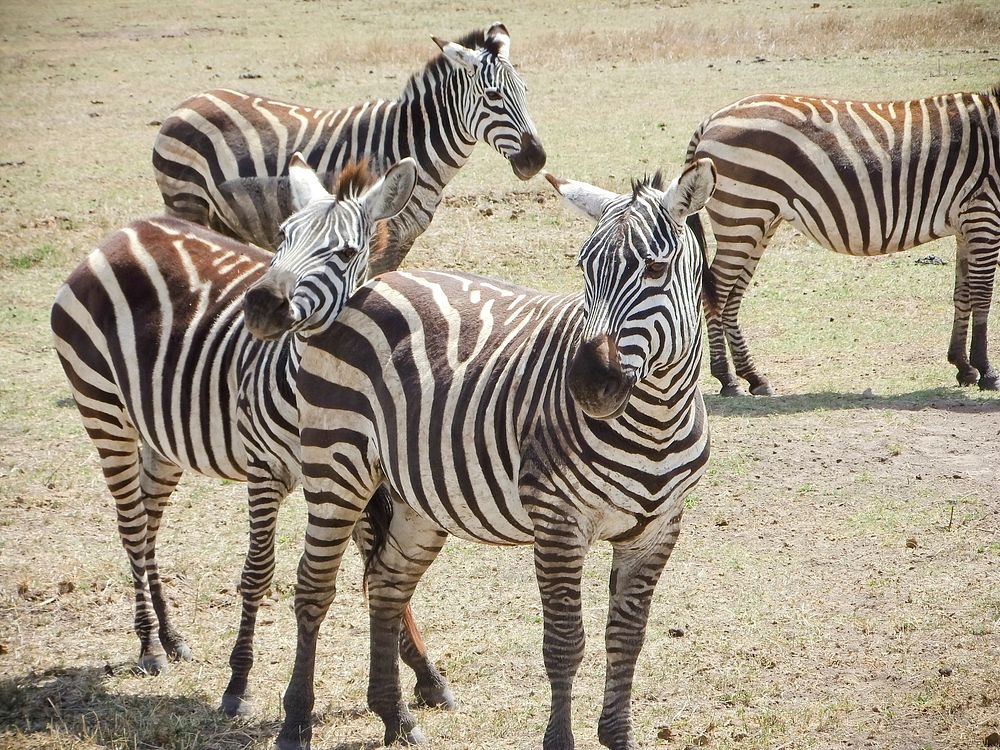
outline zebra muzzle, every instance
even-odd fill
[[[513,171],[520,180],[527,180],[537,174],[544,166],[546,162],[546,153],[541,143],[534,134],[526,132],[521,135],[520,149],[517,154],[510,157],[510,163]]]
[[[600,419],[612,419],[623,413],[628,403],[635,380],[621,365],[617,344],[609,335],[604,334],[581,344],[570,365],[568,373],[568,387],[575,400],[589,416]]]
[[[264,283],[259,283],[247,291],[244,298],[244,312],[245,324],[252,335],[263,340],[272,340],[279,337],[290,329],[294,323],[290,308],[288,297],[279,291]]]

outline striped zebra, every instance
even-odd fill
[[[956,366],[958,383],[996,390],[1000,380],[987,355],[987,324],[1000,245],[1000,89],[982,93],[958,93],[907,101],[861,102],[786,95],[759,95],[742,99],[713,114],[698,127],[687,150],[688,160],[710,157],[718,169],[719,185],[706,207],[719,245],[711,267],[721,306],[707,320],[712,374],[721,382],[723,396],[742,393],[738,376],[748,382],[752,394],[773,395],[769,380],[757,370],[738,322],[740,305],[757,264],[780,222],[785,221],[828,250],[854,255],[879,255],[905,250],[945,235],[957,236],[954,320],[947,360]],[[966,349],[970,315],[972,320],[971,347]],[[728,364],[727,341],[736,371]]]
[[[653,590],[678,535],[684,497],[704,473],[710,447],[704,405],[698,386],[704,237],[684,220],[703,205],[715,182],[710,160],[693,163],[664,191],[660,175],[637,183],[624,195],[547,176],[560,194],[598,223],[578,256],[584,275],[584,294],[548,294],[470,275],[434,272],[388,273],[361,287],[325,335],[309,338],[298,375],[303,482],[309,510],[305,550],[299,566],[295,606],[299,633],[294,671],[284,698],[286,716],[277,747],[300,748],[310,745],[315,655],[319,626],[331,603],[342,552],[372,493],[384,482],[395,500],[387,540],[368,574],[371,631],[369,704],[385,724],[385,742],[419,742],[424,738],[401,695],[395,647],[402,614],[418,581],[450,534],[492,545],[532,544],[544,615],[544,661],[553,692],[544,748],[572,748],[571,685],[582,657],[581,574],[588,547],[599,540],[612,542],[605,701],[598,728],[600,742],[611,748],[635,748],[630,713],[631,686]]]
[[[187,100],[163,122],[154,145],[153,165],[168,213],[209,226],[223,233],[268,249],[277,246],[275,229],[291,210],[287,183],[288,159],[298,149],[326,181],[332,181],[346,162],[367,158],[377,171],[408,156],[418,164],[417,186],[409,206],[389,223],[389,244],[371,258],[371,275],[398,268],[416,238],[428,227],[446,186],[470,157],[476,142],[487,142],[509,161],[514,174],[528,180],[545,165],[545,153],[526,107],[526,88],[509,60],[510,36],[505,26],[499,23],[450,43],[433,38],[442,51],[420,72],[412,76],[398,100],[375,100],[337,111],[275,101],[257,95],[221,89],[201,93]]]
[[[243,603],[239,633],[231,658],[232,675],[222,706],[230,714],[250,711],[245,699],[247,679],[253,660],[253,629],[260,601],[271,583],[274,564],[274,535],[278,505],[298,483],[298,439],[294,380],[305,336],[321,332],[337,314],[348,294],[363,280],[370,245],[385,242],[384,220],[402,210],[414,187],[416,169],[411,159],[391,168],[378,183],[364,166],[344,168],[332,197],[300,156],[294,156],[289,178],[297,212],[282,225],[282,244],[275,256],[174,217],[138,221],[111,236],[75,269],[58,293],[51,316],[56,348],[116,504],[119,532],[130,562],[136,598],[135,629],[141,643],[139,667],[153,674],[167,668],[167,657],[190,658],[191,651],[169,619],[157,569],[156,539],[164,508],[183,471],[249,483],[250,543],[241,581]],[[447,685],[423,652],[416,629],[403,635],[403,657],[418,672],[418,694],[429,702],[451,705]],[[277,338],[259,320],[280,318],[287,333]],[[275,291],[297,285],[296,294],[274,305]],[[275,340],[262,343],[249,331]]]

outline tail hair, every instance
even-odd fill
[[[363,577],[363,594],[367,602],[368,582],[370,572],[379,561],[388,541],[390,524],[393,516],[393,507],[389,489],[385,484],[379,486],[366,507],[363,516],[368,525],[372,538],[371,547],[364,562]]]
[[[687,217],[687,224],[694,234],[702,255],[702,298],[706,311],[714,314],[718,312],[718,294],[714,276],[711,271],[711,261],[704,228],[699,213],[693,213]]]

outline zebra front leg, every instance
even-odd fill
[[[385,543],[369,564],[368,581],[371,635],[368,705],[382,719],[385,728],[384,743],[422,744],[425,738],[402,697],[397,656],[401,649],[401,619],[409,609],[409,603],[419,579],[436,557],[448,537],[439,527],[397,501]]]
[[[972,331],[970,353],[970,364],[977,369],[979,374],[978,385],[983,390],[1000,390],[1000,376],[989,361],[988,350],[988,321],[992,299],[1000,244],[996,241],[1000,234],[1000,225],[991,218],[986,226],[979,224],[976,228],[976,234],[970,237],[969,268],[968,272],[972,311]]]
[[[261,602],[272,584],[275,560],[275,536],[278,511],[281,503],[295,485],[287,471],[272,472],[263,463],[251,462],[248,491],[249,527],[249,545],[241,577],[240,590],[242,598],[241,616],[238,634],[230,657],[231,677],[222,698],[221,709],[228,716],[246,716],[252,713],[252,705],[248,698],[248,677],[254,662],[253,646],[256,620]]]
[[[572,685],[583,656],[585,637],[582,618],[581,589],[582,570],[589,543],[582,535],[578,524],[570,520],[539,517],[533,517],[535,531],[534,554],[536,574],[543,612],[543,658],[551,690],[550,715],[543,739],[543,750],[572,750],[574,743],[572,728]]]
[[[320,626],[335,596],[336,580],[343,554],[351,538],[352,531],[375,488],[366,493],[346,493],[327,476],[317,481],[315,491],[304,482],[308,513],[304,550],[298,566],[295,605],[297,625],[297,641],[295,661],[291,677],[283,698],[285,717],[275,746],[279,750],[309,750],[312,732],[312,712],[314,705],[314,673],[316,648]]]
[[[145,445],[141,451],[142,463],[140,486],[147,518],[146,527],[146,573],[151,602],[159,624],[158,635],[168,657],[175,660],[191,660],[192,651],[170,620],[161,584],[156,557],[156,540],[164,509],[182,474],[180,467],[156,453]]]
[[[625,544],[615,544],[610,581],[610,597],[606,636],[607,665],[604,704],[598,726],[599,742],[612,750],[637,750],[638,746],[633,735],[630,707],[635,665],[643,644],[651,601],[656,584],[678,536],[680,517],[680,512],[674,518],[658,522],[644,532],[642,536]]]

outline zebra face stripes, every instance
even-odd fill
[[[1000,87],[984,93],[957,93],[904,101],[863,102],[788,95],[757,95],[735,102],[707,118],[694,132],[686,158],[711,157],[719,173],[719,189],[706,206],[718,245],[711,269],[721,308],[707,314],[711,369],[726,396],[742,394],[741,378],[755,395],[773,394],[769,380],[757,369],[739,322],[739,310],[758,263],[778,226],[785,221],[828,250],[858,256],[880,255],[906,250],[942,236],[957,236],[953,327],[946,358],[956,367],[958,383],[997,390],[1000,377],[988,358],[987,328],[1000,246]]]
[[[445,57],[465,72],[472,82],[463,98],[463,120],[468,131],[475,140],[487,143],[510,161],[513,172],[524,181],[535,175],[545,164],[546,156],[526,106],[526,87],[509,60],[510,35],[503,24],[495,24],[487,31],[484,47],[476,52],[459,44],[435,39]]]
[[[703,206],[715,187],[715,168],[706,158],[689,166],[664,192],[661,175],[634,184],[631,195],[617,195],[580,182],[561,182],[547,174],[549,181],[570,205],[597,222],[594,232],[580,250],[578,262],[584,273],[586,318],[580,348],[573,360],[569,374],[570,389],[586,413],[599,418],[616,418],[626,409],[633,386],[651,373],[668,367],[689,354],[701,332],[696,311],[701,279],[691,255],[702,252],[696,237],[684,220]]]
[[[586,554],[595,541],[610,541],[613,551],[606,639],[607,675],[597,738],[608,748],[636,748],[630,716],[632,681],[655,585],[679,533],[684,497],[704,473],[710,449],[705,409],[697,384],[701,358],[699,285],[704,249],[701,235],[680,220],[708,197],[712,167],[700,162],[664,192],[653,180],[638,184],[631,195],[619,196],[579,183],[550,179],[557,189],[591,210],[598,225],[581,252],[586,294],[552,295],[466,274],[437,272],[386,273],[363,284],[325,334],[306,339],[296,380],[303,483],[308,509],[308,526],[296,584],[297,651],[292,677],[284,696],[285,720],[276,744],[280,750],[298,750],[309,745],[314,699],[313,677],[319,629],[333,599],[343,552],[363,511],[383,514],[374,527],[385,531],[380,554],[369,559],[368,582],[371,634],[368,704],[385,724],[384,742],[418,743],[424,738],[400,690],[396,645],[403,614],[418,583],[450,534],[492,545],[532,544],[544,619],[543,658],[551,689],[550,713],[543,739],[544,750],[572,749],[572,684],[583,657],[582,578]],[[590,345],[608,370],[629,368],[635,381],[623,397],[609,381],[573,375]],[[377,487],[388,488],[391,504],[369,502]]]
[[[412,159],[404,159],[373,185],[357,185],[348,167],[343,171],[341,183],[347,186],[339,197],[329,194],[301,155],[295,154],[290,165],[290,182],[297,213],[283,223],[281,229],[282,242],[263,277],[247,293],[245,299],[246,323],[252,334],[265,340],[276,338],[289,330],[308,336],[334,319],[350,294],[363,280],[368,270],[369,249],[379,222],[397,215],[409,200],[415,186],[416,166]]]

